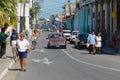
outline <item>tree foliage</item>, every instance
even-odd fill
[[[17,0],[1,0],[0,3],[0,24],[8,23],[11,24],[16,24],[18,19],[17,18]]]
[[[35,2],[34,1],[33,6],[30,10],[30,16],[32,20],[35,18],[36,18],[37,14],[41,13],[40,12],[41,7],[39,3],[40,2]]]

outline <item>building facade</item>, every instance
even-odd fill
[[[74,27],[75,25],[78,26],[80,32],[87,33],[93,31],[91,30],[95,30],[96,35],[98,31],[99,33],[99,30],[102,34],[103,38],[103,40],[105,39],[108,43],[112,41],[112,37],[116,30],[117,31],[119,35],[120,33],[120,17],[119,19],[120,15],[120,4],[119,6],[120,1],[118,0],[79,0],[79,6],[78,10],[75,11]]]

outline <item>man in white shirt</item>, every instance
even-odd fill
[[[87,42],[90,44],[89,49],[89,53],[90,55],[92,51],[95,56],[96,53],[95,48],[96,40],[96,36],[93,30],[90,35],[89,33],[88,40]]]

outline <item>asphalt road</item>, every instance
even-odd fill
[[[47,44],[47,39],[46,41],[47,33],[48,32],[46,32],[42,34],[38,40],[38,44],[35,50],[31,51],[32,52],[28,55],[27,72],[25,72],[19,71],[19,62],[15,63],[3,80],[120,80],[120,56],[110,55],[102,54],[92,55],[88,54],[88,51],[84,49],[80,49],[80,50],[74,48],[74,45],[68,43],[67,48],[68,49],[48,49],[46,48]]]

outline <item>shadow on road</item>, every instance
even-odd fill
[[[21,69],[7,69],[10,71],[21,71]]]
[[[109,51],[105,51],[101,49],[101,52],[100,53],[96,53],[96,55],[109,55],[116,56],[120,56],[120,53],[110,52],[111,51],[107,52]],[[82,47],[76,50],[84,50],[88,51],[88,53],[79,53],[82,54],[89,54],[89,51],[89,50],[84,47]],[[73,45],[71,48],[76,49]]]

